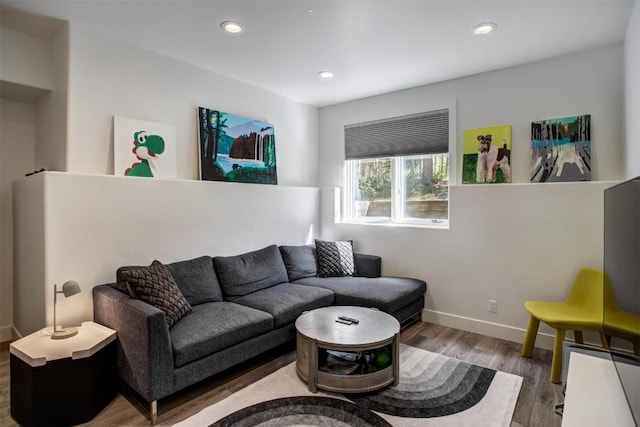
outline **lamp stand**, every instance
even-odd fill
[[[53,331],[51,337],[53,339],[63,339],[68,338],[74,336],[78,333],[78,329],[76,328],[57,329],[56,315],[57,295],[58,291],[57,290],[57,285],[54,284],[54,322]]]
[[[78,333],[78,329],[74,327],[72,328],[60,329],[53,332],[52,336],[50,337],[53,339],[61,339],[68,338],[74,336]]]

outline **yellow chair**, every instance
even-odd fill
[[[608,344],[610,344],[612,336],[627,340],[632,342],[634,354],[640,357],[640,315],[623,311],[618,305],[614,291],[609,279],[605,280],[604,297],[604,331]]]
[[[607,341],[603,331],[603,310],[604,276],[602,271],[585,267],[579,271],[572,288],[565,302],[525,301],[524,306],[531,315],[521,354],[525,357],[531,357],[540,321],[541,321],[556,329],[550,379],[554,384],[561,381],[563,341],[567,330],[573,330],[575,342],[583,343],[583,331],[599,331],[603,347],[608,348]]]

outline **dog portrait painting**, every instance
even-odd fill
[[[468,129],[464,133],[463,176],[462,182],[466,184],[503,183],[510,183],[512,178],[510,162],[511,154],[511,125],[502,126]]]

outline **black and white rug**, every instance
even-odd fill
[[[218,426],[367,426],[509,426],[522,382],[522,377],[470,364],[456,359],[401,344],[400,385],[370,393],[360,394],[309,393],[305,383],[297,376],[294,362],[176,425],[176,427]]]

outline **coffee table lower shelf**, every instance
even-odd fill
[[[299,377],[308,384],[309,390],[314,393],[319,389],[332,392],[351,393],[362,393],[377,390],[392,384],[397,386],[399,379],[399,346],[397,334],[388,340],[364,346],[357,347],[317,342],[319,341],[307,337],[297,332],[297,353],[296,370]],[[318,370],[318,355],[319,349],[353,352],[381,349],[391,345],[392,350],[391,363],[388,367],[370,373],[360,374],[335,374]]]

